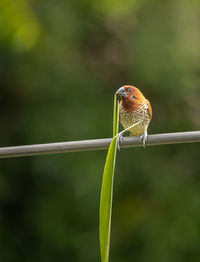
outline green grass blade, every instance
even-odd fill
[[[116,112],[117,108],[116,106],[117,102],[117,97],[115,94],[114,98],[114,102],[113,115],[113,137],[115,137],[117,133],[116,128],[117,128],[116,124],[117,110]]]
[[[116,94],[114,99],[113,130],[113,137],[115,137],[110,144],[108,152],[104,169],[102,185],[101,191],[100,210],[100,229],[99,227],[100,241],[101,261],[104,262],[108,262],[109,258],[110,237],[111,225],[112,204],[113,188],[113,183],[115,166],[117,146],[117,139],[116,135],[118,131],[119,108],[119,103],[117,103]]]

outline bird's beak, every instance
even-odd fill
[[[118,89],[116,93],[118,96],[128,97],[128,96],[124,87],[122,87]]]

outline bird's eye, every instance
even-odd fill
[[[133,95],[132,95],[132,99],[138,99]]]
[[[129,88],[128,91],[130,93],[132,93],[132,88]]]

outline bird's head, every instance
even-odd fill
[[[140,90],[137,88],[133,86],[127,85],[121,87],[117,90],[116,94],[123,99],[127,99],[131,101],[135,102],[135,100],[139,100],[144,99],[144,97]]]
[[[146,100],[144,96],[141,91],[137,88],[133,86],[128,85],[124,85],[126,86],[123,86],[117,90],[116,94],[120,97],[122,101],[121,102],[124,108],[128,110],[127,111],[134,109],[140,104],[144,103],[145,99]]]

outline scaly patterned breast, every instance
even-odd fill
[[[120,103],[119,112],[120,122],[122,125],[124,129],[125,129],[138,122],[141,121],[141,123],[130,129],[130,131],[131,135],[135,135],[135,136],[143,134],[145,130],[147,130],[149,124],[151,119],[150,116],[148,106],[147,104],[144,104],[138,107],[137,110],[135,110],[131,112],[126,112],[123,108],[121,104]]]

